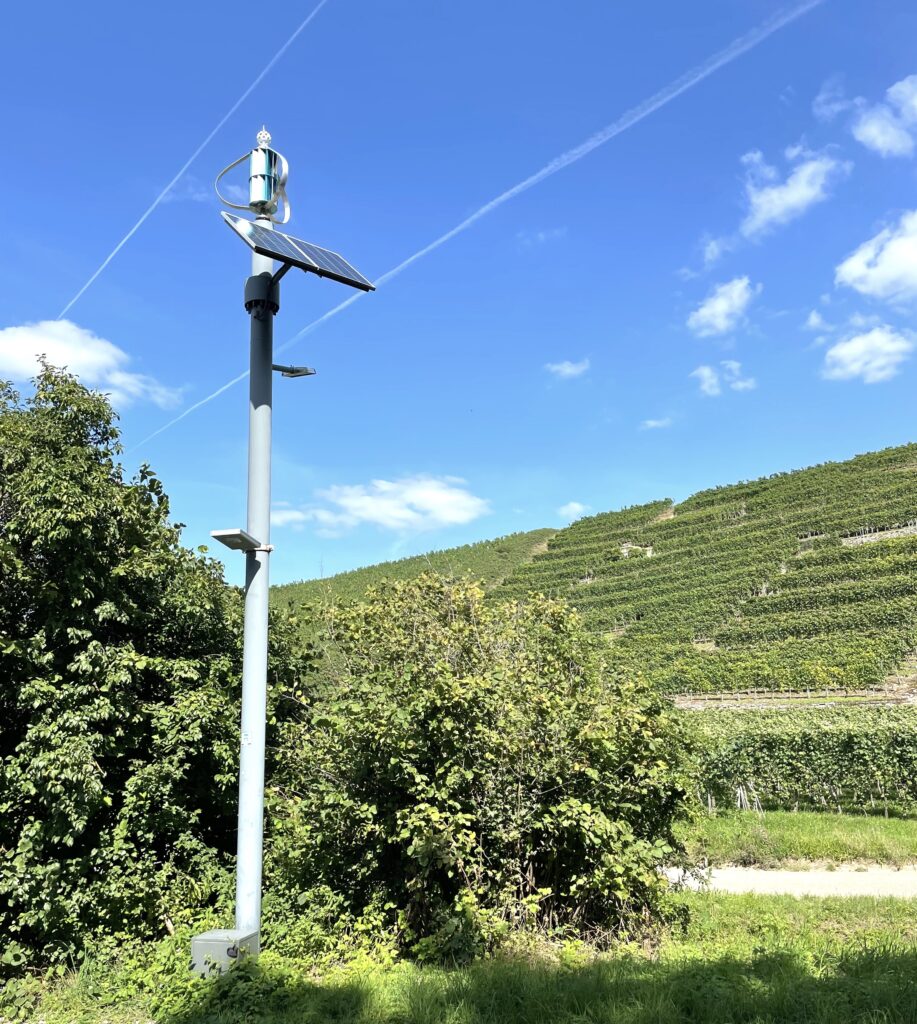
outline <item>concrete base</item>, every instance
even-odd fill
[[[257,956],[260,951],[259,934],[246,932],[236,929],[213,929],[192,938],[191,955],[191,971],[203,977],[219,975],[227,971],[246,956]]]

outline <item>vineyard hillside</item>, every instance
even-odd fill
[[[549,539],[546,550],[518,568],[492,591],[492,599],[519,599],[534,591],[564,597],[579,609],[590,626],[608,638],[615,657],[623,665],[645,671],[667,692],[854,689],[880,686],[894,673],[914,673],[912,654],[917,644],[917,445],[912,444],[806,469],[702,491],[676,505],[666,500],[584,518]]]
[[[479,579],[488,587],[499,583],[519,566],[542,550],[556,531],[548,528],[516,533],[495,539],[374,565],[325,578],[299,582],[272,588],[272,600],[279,604],[324,603],[332,600],[346,602],[362,599],[369,587],[383,580],[408,580],[429,570],[452,576],[469,576]]]

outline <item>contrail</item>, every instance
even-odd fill
[[[410,266],[465,231],[500,206],[572,164],[635,125],[755,47],[776,32],[827,0],[805,0],[800,4],[776,13],[762,23],[633,108],[577,146],[561,154],[536,172],[492,199],[455,226],[377,278],[376,287],[386,284]],[[300,330],[277,349],[278,353],[287,350],[307,334],[351,305],[365,294],[361,292],[353,295]],[[248,375],[246,371],[173,419],[138,443],[138,447],[165,431]]]
[[[108,255],[87,281],[63,308],[57,319],[62,319],[71,308],[91,286],[115,256],[137,231],[160,204],[207,145],[254,90],[318,13],[329,0],[319,0],[318,4],[300,24],[286,42],[274,55],[254,80],[188,159],[133,226]]]

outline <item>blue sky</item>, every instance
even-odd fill
[[[155,4],[44,5],[39,26],[27,5],[6,13],[7,34],[20,40],[0,69],[8,137],[2,173],[8,226],[0,256],[0,376],[25,379],[43,350],[111,394],[121,416],[129,470],[146,460],[161,474],[189,544],[206,543],[210,529],[244,524],[247,385],[237,384],[151,438],[154,433],[246,369],[248,325],[241,301],[248,251],[222,224],[209,184],[222,167],[250,147],[263,121],[291,163],[292,232],[340,251],[371,279],[381,277],[565,153],[565,165],[510,197],[291,345],[284,356],[317,367],[314,379],[275,381],[274,581],[282,582],[534,527],[562,525],[572,517],[913,440],[917,291],[917,6],[902,0],[824,0],[807,10],[755,0],[530,3],[328,0],[206,145],[186,173],[60,321],[56,318],[317,5],[275,3],[257,33],[250,5]],[[274,335],[278,348],[350,296],[341,285],[292,273],[286,278]],[[587,153],[575,149],[634,109],[637,113]],[[228,578],[240,581],[241,561],[228,555]]]

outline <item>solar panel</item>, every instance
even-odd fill
[[[374,285],[338,254],[313,244],[275,230],[269,230],[252,221],[221,211],[222,216],[229,226],[246,241],[255,252],[266,256],[365,291],[375,290]]]

